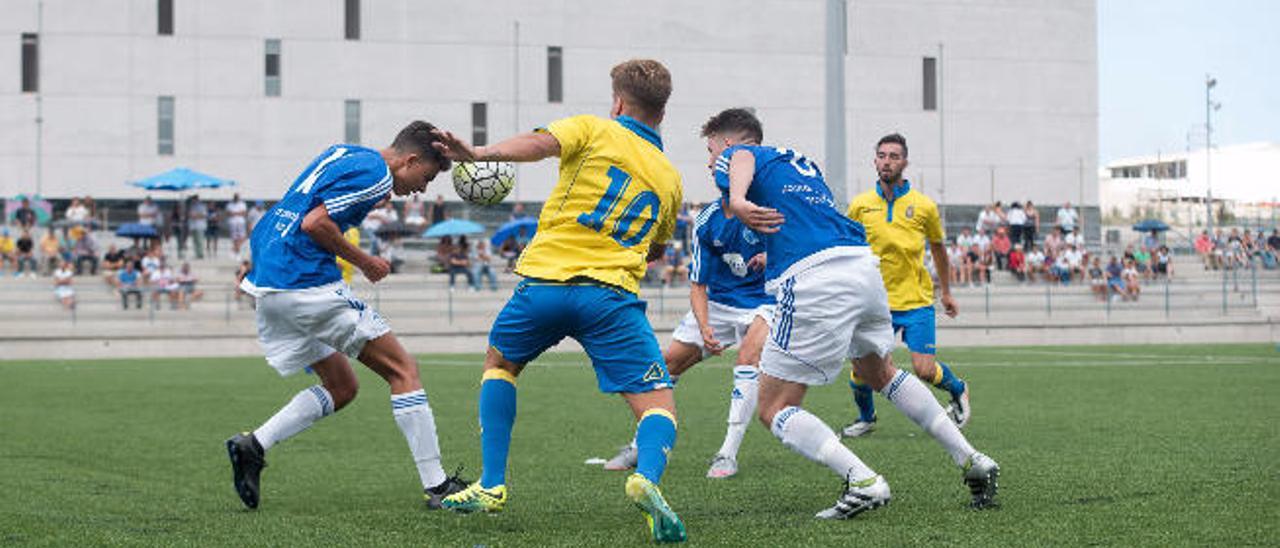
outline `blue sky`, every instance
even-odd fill
[[[1212,95],[1223,106],[1213,114],[1214,141],[1217,146],[1260,141],[1280,142],[1280,0],[1098,0],[1100,135],[1099,152],[1102,163],[1122,157],[1186,150],[1187,132],[1193,132],[1193,147],[1203,146],[1205,111],[1204,80],[1207,72],[1219,81]]]

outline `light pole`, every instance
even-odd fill
[[[1212,100],[1211,91],[1217,84],[1216,79],[1206,74],[1205,88],[1206,92],[1206,120],[1205,124],[1206,140],[1206,199],[1207,227],[1211,233],[1214,227],[1211,184],[1211,149],[1212,143],[1211,136],[1212,132],[1211,119],[1211,112],[1221,107],[1221,103],[1216,103]]]

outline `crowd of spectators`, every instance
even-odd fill
[[[1206,270],[1232,270],[1242,268],[1255,263],[1268,270],[1280,269],[1280,231],[1274,230],[1268,238],[1261,229],[1254,232],[1233,228],[1226,234],[1220,227],[1211,234],[1205,229],[1193,240],[1193,247],[1200,258]]]

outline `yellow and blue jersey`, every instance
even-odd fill
[[[905,180],[894,189],[893,196],[885,197],[878,183],[875,189],[858,195],[850,204],[846,216],[864,226],[871,249],[880,259],[880,267],[892,311],[903,311],[933,305],[933,280],[922,262],[926,242],[943,242],[945,237],[937,206],[930,198],[910,188],[909,182]]]
[[[626,115],[610,120],[587,114],[558,120],[539,130],[553,135],[560,143],[559,180],[543,207],[535,237],[522,254],[516,266],[516,273],[529,278],[556,281],[585,277],[637,293],[647,265],[645,260],[651,245],[669,240],[674,232],[677,212],[682,200],[682,186],[679,174],[663,152],[661,139],[654,130]]]

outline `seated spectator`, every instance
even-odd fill
[[[15,243],[15,256],[17,264],[16,271],[14,275],[16,278],[26,272],[30,278],[34,278],[37,276],[38,264],[34,256],[34,242],[28,229],[23,231]]]
[[[974,243],[973,236],[969,228],[963,228],[961,234],[956,239],[956,243],[967,252]]]
[[[75,306],[75,292],[72,285],[74,273],[69,262],[65,261],[61,261],[57,269],[53,272],[54,292],[55,296],[61,303],[65,310],[72,310]]]
[[[75,262],[75,270],[77,275],[83,274],[87,271],[91,275],[96,275],[99,267],[99,262],[96,245],[91,234],[86,231],[76,242],[73,249],[73,253]],[[88,263],[89,268],[84,268],[84,263]]]
[[[1212,252],[1214,245],[1207,230],[1203,230],[1200,235],[1195,238],[1193,245],[1196,252],[1201,258],[1203,262],[1205,270],[1209,270],[1214,268],[1212,258]]]
[[[1125,286],[1123,278],[1123,267],[1116,256],[1111,255],[1105,271],[1106,275],[1108,293],[1112,296],[1125,296]]]
[[[1068,245],[1067,249],[1062,253],[1065,259],[1072,278],[1080,280],[1085,280],[1087,260],[1082,249],[1072,245]]]
[[[473,277],[475,281],[475,289],[479,289],[483,279],[487,277],[491,291],[497,291],[496,277],[492,269],[494,258],[490,252],[489,243],[486,239],[482,238],[477,243],[474,251],[471,257],[473,273]]]
[[[1136,264],[1133,260],[1128,260],[1121,275],[1124,283],[1124,300],[1137,301],[1140,293],[1140,276],[1137,269]]]
[[[168,296],[171,309],[177,309],[179,302],[178,286],[175,274],[169,266],[161,260],[159,266],[151,271],[147,276],[148,284],[151,290],[152,304],[153,308],[158,308],[161,295]]]
[[[123,268],[127,258],[126,252],[117,248],[115,244],[111,244],[108,250],[104,255],[101,264],[105,281],[113,288],[118,288],[119,284],[117,274]]]
[[[679,242],[674,242],[666,248],[664,255],[664,265],[662,277],[664,287],[668,287],[674,285],[680,280],[687,280],[688,276],[688,269],[686,265],[682,247]]]
[[[994,255],[996,267],[1000,270],[1008,270],[1009,256],[1011,250],[1012,242],[1008,236],[1004,227],[1001,227],[996,230],[995,235],[991,241],[991,248]]]
[[[1068,233],[1063,236],[1063,241],[1066,246],[1074,246],[1079,249],[1085,249],[1085,240],[1083,234],[1078,231]]]
[[[435,254],[431,261],[431,272],[448,272],[451,258],[453,254],[453,242],[451,236],[443,236],[440,240],[436,247]]]
[[[178,288],[178,301],[181,308],[189,310],[191,303],[202,299],[203,295],[203,291],[197,288],[198,278],[191,272],[191,268],[189,263],[184,262],[176,276],[176,280]]]
[[[1102,301],[1106,299],[1107,287],[1105,272],[1101,264],[1100,258],[1095,256],[1088,270],[1088,275],[1091,291],[1098,300]]]
[[[1013,249],[1009,252],[1007,265],[1008,271],[1012,273],[1016,280],[1021,283],[1026,281],[1027,277],[1027,270],[1026,257],[1022,249],[1022,243],[1013,244]]]
[[[13,217],[22,231],[29,231],[36,226],[38,217],[31,205],[29,198],[23,198],[19,208],[15,210]]]
[[[404,206],[404,224],[416,233],[421,233],[427,226],[427,219],[425,215],[425,206],[420,200],[420,195],[414,194],[409,202],[406,202]]]
[[[1173,266],[1169,248],[1162,244],[1157,250],[1153,260],[1154,272],[1154,276],[1163,276],[1168,278],[1172,278],[1173,272]]]
[[[1145,279],[1152,279],[1155,273],[1151,267],[1151,256],[1149,251],[1145,247],[1141,247],[1133,252],[1133,258],[1135,266],[1139,274]]]
[[[64,249],[54,230],[51,227],[40,240],[40,248],[45,264],[45,271],[51,274],[60,264],[65,258],[63,254]]]
[[[506,260],[506,265],[505,272],[509,273],[513,271],[516,262],[523,249],[519,243],[515,235],[511,235],[504,241],[499,248],[499,256]]]
[[[1056,255],[1053,260],[1054,261],[1050,269],[1050,273],[1052,277],[1064,285],[1068,285],[1071,280],[1071,266],[1066,255],[1068,254],[1065,251]]]
[[[1046,266],[1046,257],[1039,247],[1032,245],[1026,260],[1027,264],[1026,269],[1027,279],[1029,283],[1034,283],[1038,276],[1048,281]]]
[[[8,227],[0,228],[0,273],[5,273],[10,266],[16,271],[17,267],[16,250],[16,243],[10,234]]]
[[[65,213],[65,219],[74,226],[83,226],[87,224],[90,219],[90,210],[83,204],[79,198],[73,198],[71,203]]]
[[[986,254],[990,253],[991,249],[991,239],[987,233],[983,231],[979,231],[974,236],[972,240],[972,244],[977,245],[981,253]]]
[[[950,264],[951,282],[951,286],[958,286],[961,282],[968,283],[968,272],[962,272],[964,266],[966,253],[962,247],[957,243],[953,243],[948,249],[948,256]]]
[[[1065,240],[1063,234],[1063,230],[1059,227],[1055,227],[1055,229],[1045,236],[1043,245],[1045,254],[1055,256],[1060,255],[1064,248],[1065,244]]]
[[[448,258],[449,286],[451,292],[455,286],[456,275],[461,274],[465,276],[467,280],[467,286],[473,290],[476,285],[475,280],[470,269],[469,247],[465,236],[461,236],[457,245],[451,246],[452,250]]]
[[[132,296],[136,298],[136,308],[140,309],[142,305],[142,294],[140,286],[140,275],[136,268],[134,263],[126,260],[124,269],[119,272],[117,286],[119,289],[122,301],[122,308],[127,310],[129,297]]]
[[[1280,252],[1280,229],[1273,229],[1272,235],[1266,240],[1266,247],[1275,252]]]
[[[157,247],[153,247],[143,255],[139,262],[140,264],[140,272],[145,278],[149,278],[153,272],[161,266],[163,259],[160,251]]]
[[[979,245],[973,243],[970,247],[966,257],[966,267],[970,272],[970,279],[977,283],[981,284],[989,282],[989,273],[985,259]]]

